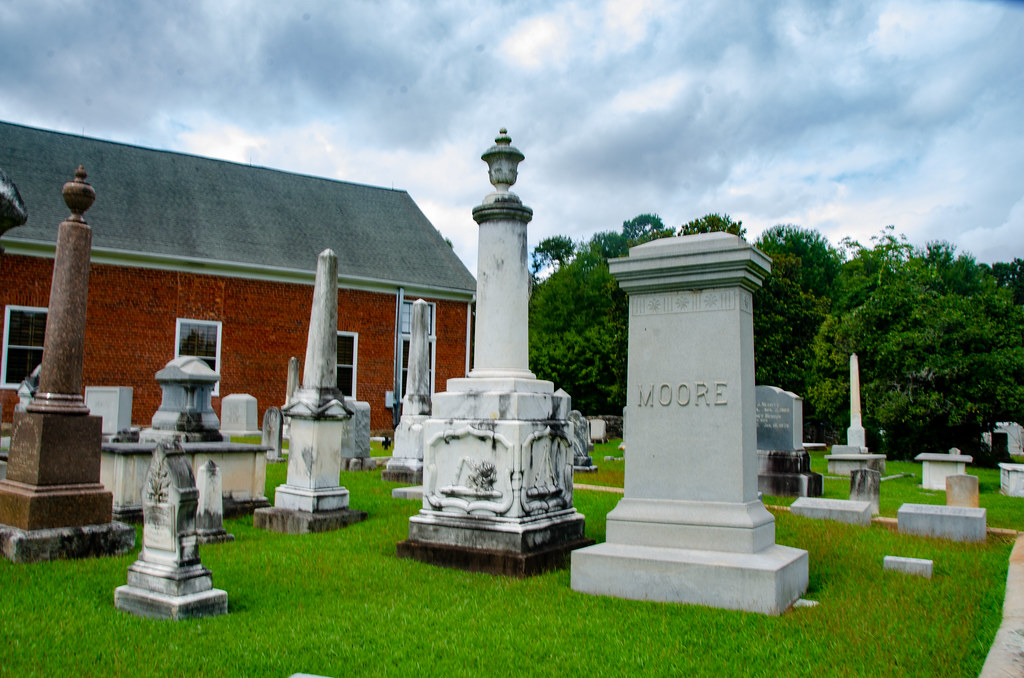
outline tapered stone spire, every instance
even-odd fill
[[[50,292],[39,387],[32,402],[27,407],[28,411],[85,415],[90,413],[83,400],[82,377],[85,327],[92,231],[83,216],[96,199],[95,191],[85,180],[87,175],[83,167],[79,166],[75,173],[75,179],[64,184],[62,193],[65,202],[72,214],[60,224],[56,246],[53,277]]]
[[[851,422],[847,432],[847,445],[857,447],[866,447],[866,440],[865,431],[862,424],[859,367],[858,357],[856,353],[850,355],[850,404]]]

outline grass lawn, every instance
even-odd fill
[[[125,583],[126,570],[137,556],[16,566],[0,558],[0,675],[287,676],[296,671],[333,676],[666,675],[779,676],[977,676],[999,623],[1011,539],[992,537],[980,546],[903,536],[877,525],[868,529],[777,514],[776,541],[810,551],[810,587],[805,597],[820,604],[775,617],[689,606],[620,600],[577,594],[570,589],[568,569],[522,580],[448,570],[395,558],[395,544],[407,536],[407,519],[419,509],[416,502],[390,499],[391,483],[382,483],[379,472],[342,473],[342,483],[351,490],[351,506],[369,512],[368,521],[327,534],[290,536],[255,530],[250,517],[225,521],[236,542],[201,547],[203,563],[212,570],[214,585],[228,591],[230,615],[194,621],[162,622],[136,618],[113,608],[113,588]],[[587,516],[587,536],[603,541],[606,517],[621,495],[579,490],[574,497],[577,508]],[[881,570],[884,554],[934,559],[935,573],[932,581]],[[1021,525],[1024,509],[992,496],[991,480],[982,476],[982,504],[990,507],[990,524]],[[883,483],[882,512],[894,516],[897,501],[926,501],[910,480]],[[605,462],[601,445],[593,456],[602,470],[596,474],[577,474],[576,483],[621,484],[622,462]],[[268,497],[285,476],[285,464],[268,467]],[[838,481],[826,481],[827,496],[845,497]]]

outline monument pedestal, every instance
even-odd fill
[[[287,482],[275,490],[275,507],[259,508],[254,513],[254,527],[292,534],[299,534],[335,530],[366,519],[367,513],[349,509],[349,491],[339,485],[342,440],[349,420],[341,418],[314,418],[292,415],[291,429],[292,434],[288,466]]]
[[[568,427],[569,396],[554,393],[552,383],[529,378],[459,378],[448,381],[448,391],[433,397],[434,416],[424,423],[425,447],[423,509],[409,520],[409,540],[398,544],[398,556],[444,566],[515,576],[525,576],[564,565],[571,550],[593,543],[584,537],[584,517],[572,507],[572,456]]]
[[[753,346],[753,292],[769,270],[770,260],[740,238],[725,232],[656,240],[630,249],[628,258],[609,261],[610,270],[629,297],[628,407],[629,439],[623,498],[607,517],[607,542],[572,553],[571,588],[580,592],[633,599],[705,605],[777,615],[790,608],[808,587],[808,552],[775,543],[775,519],[758,499]]]
[[[852,471],[865,469],[874,470],[884,475],[886,456],[881,454],[870,454],[865,447],[845,445],[834,445],[831,449],[831,454],[825,456],[828,466],[828,473],[834,475],[849,476]]]
[[[777,496],[820,497],[823,492],[823,476],[810,470],[810,455],[804,450],[762,450],[757,450],[759,467],[758,478],[758,491],[768,495]]]
[[[403,415],[395,431],[394,438],[393,456],[387,463],[386,469],[382,471],[382,480],[390,482],[398,482],[413,485],[417,485],[423,483],[423,462],[422,457],[399,455],[418,453],[422,456],[423,444],[423,425],[431,416],[423,414],[421,415]]]
[[[32,562],[57,558],[81,558],[124,553],[134,546],[134,529],[112,520],[112,494],[98,481],[102,422],[100,417],[32,412],[14,412],[14,427],[6,479],[0,481],[0,546],[5,556],[16,562]]]

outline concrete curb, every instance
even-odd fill
[[[1017,538],[1010,556],[1003,612],[1003,620],[981,671],[980,678],[1015,678],[1024,675],[1024,533]]]

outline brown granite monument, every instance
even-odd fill
[[[9,560],[24,562],[118,554],[134,547],[134,528],[112,520],[112,494],[100,483],[101,417],[91,416],[82,396],[82,368],[92,230],[82,216],[95,200],[95,192],[85,180],[86,172],[80,165],[73,180],[63,186],[63,197],[72,214],[60,224],[50,293],[39,388],[26,412],[15,412],[6,480],[0,481],[0,549]]]

